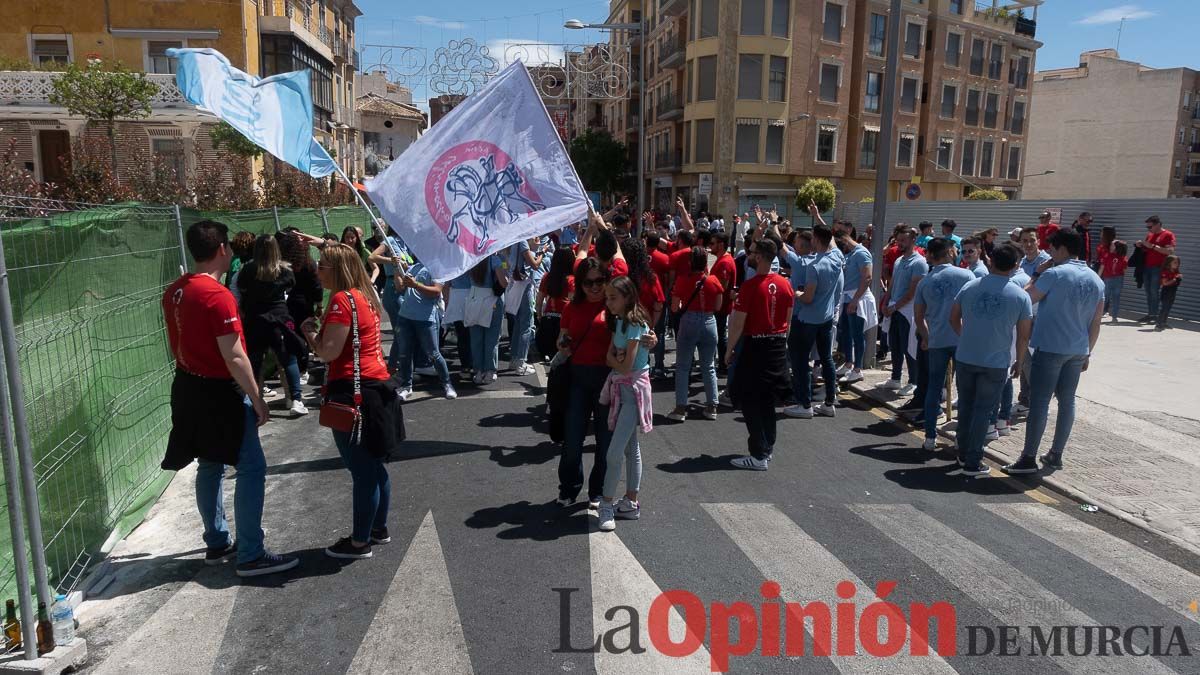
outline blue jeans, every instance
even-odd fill
[[[911,324],[907,318],[897,310],[891,314],[888,334],[892,365],[891,379],[899,381],[903,373],[903,367],[907,363],[910,384],[916,385],[918,381],[918,371],[915,358],[908,354],[909,333]]]
[[[642,474],[640,447],[637,436],[640,423],[636,395],[632,387],[625,385],[620,385],[620,407],[617,419],[608,444],[605,475],[602,496],[615,499],[623,462],[627,467],[626,491],[635,494],[639,491]],[[597,422],[607,426],[607,419]]]
[[[967,467],[976,467],[981,465],[983,456],[984,438],[988,421],[998,405],[1001,391],[1008,372],[1006,368],[990,368],[973,365],[957,361],[956,366],[956,378],[959,397],[959,421],[957,429],[957,439],[958,453]]]
[[[1121,293],[1123,288],[1124,281],[1124,277],[1111,277],[1103,279],[1105,292],[1105,306],[1111,317],[1117,318],[1119,313]]]
[[[352,478],[352,539],[357,542],[369,542],[371,530],[386,528],[390,502],[390,479],[384,463],[361,444],[361,435],[359,443],[351,444],[349,432],[332,430],[333,437],[342,459]]]
[[[1062,454],[1072,430],[1075,413],[1075,399],[1076,391],[1086,357],[1082,355],[1055,354],[1038,349],[1033,353],[1031,364],[1031,382],[1030,409],[1026,422],[1025,442],[1022,455],[1031,458],[1035,457],[1047,424],[1050,399],[1052,395],[1058,399],[1058,414],[1050,453]]]
[[[717,380],[715,366],[718,337],[715,316],[711,313],[689,311],[682,315],[676,339],[675,390],[675,401],[677,406],[685,406],[688,401],[690,375],[694,352],[699,348],[699,359],[698,363],[708,405],[715,405],[717,401]]]
[[[812,393],[810,354],[815,344],[825,382],[825,403],[831,406],[836,400],[836,374],[832,354],[833,320],[818,324],[805,323],[793,317],[788,340],[789,355],[791,360],[793,393],[798,403],[803,407],[811,407]]]
[[[295,356],[284,351],[277,351],[272,347],[277,361],[284,371],[288,387],[292,400],[300,402],[302,393],[301,389],[299,365]],[[265,351],[250,354],[252,369],[261,385],[262,379],[261,373],[266,355]]]
[[[669,311],[666,305],[660,315],[659,319],[654,327],[654,330],[659,339],[653,351],[654,363],[654,369],[660,371],[665,370],[666,328]],[[675,340],[678,342],[678,335]]]
[[[237,563],[253,562],[264,554],[264,535],[261,525],[264,501],[266,462],[258,434],[257,417],[247,397],[244,403],[245,427],[236,467],[234,506],[234,517],[237,530]],[[228,546],[231,541],[223,503],[223,481],[225,464],[199,459],[195,486],[197,506],[204,526],[203,540],[209,549],[219,549]]]
[[[505,315],[502,302],[498,298],[493,308],[492,320],[490,326],[470,326],[470,336],[471,362],[476,372],[482,373],[497,370],[498,352],[498,347],[502,324]]]
[[[535,332],[533,323],[534,311],[534,287],[531,282],[526,288],[515,316],[515,323],[514,330],[511,336],[510,353],[510,362],[518,365],[526,362],[530,345],[534,338]]]
[[[388,316],[390,325],[393,333],[387,364],[390,370],[394,370],[398,368],[400,356],[398,335],[400,319],[399,311],[400,295],[394,286],[390,276],[381,295],[381,301],[384,309]]]
[[[1162,267],[1143,267],[1143,286],[1146,294],[1147,314],[1153,317],[1157,317],[1159,312],[1159,308]]]
[[[1007,422],[1011,421],[1014,393],[1014,388],[1012,378],[1007,377],[1002,390],[998,410],[993,413],[989,421],[993,425],[997,424],[1000,420]]]
[[[438,347],[438,324],[433,321],[422,321],[410,319],[400,316],[394,330],[393,352],[398,352],[398,369],[399,383],[402,388],[411,388],[413,381],[413,373],[414,351],[419,349],[421,354],[425,355],[433,365],[443,386],[450,383],[450,373],[445,360]]]
[[[847,313],[847,303],[843,303],[838,323],[838,339],[839,349],[846,363],[853,363],[854,368],[859,369],[863,367],[866,344],[865,339],[865,319],[857,313],[851,315]]]
[[[937,427],[948,368],[954,357],[956,347],[942,347],[925,349],[925,357],[928,364],[928,382],[926,388],[924,403],[924,426],[926,438],[937,438]]]
[[[598,403],[610,369],[605,366],[569,364],[571,378],[566,419],[563,449],[558,468],[560,498],[575,499],[583,488],[583,448],[589,421],[593,424],[596,440],[595,460],[589,476],[587,493],[589,497],[598,497],[603,494],[606,475],[607,456],[611,435],[607,425],[608,406]]]

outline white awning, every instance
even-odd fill
[[[867,124],[864,124],[863,129],[868,132],[872,132],[879,133],[881,130],[880,126]]]
[[[838,131],[838,125],[831,123],[820,123],[819,127],[820,131],[829,132],[834,132]]]

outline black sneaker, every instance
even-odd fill
[[[1141,317],[1136,322],[1140,324],[1144,323],[1148,323],[1156,320],[1156,317],[1148,314]]]
[[[963,465],[961,472],[964,476],[973,477],[978,477],[990,475],[990,468],[982,464],[978,464],[973,466],[967,465]]]
[[[1062,469],[1063,467],[1061,454],[1057,453],[1047,452],[1041,456],[1041,461],[1045,467],[1053,469]]]
[[[372,551],[370,543],[361,547],[354,545],[351,537],[346,537],[339,540],[332,546],[325,549],[325,554],[330,557],[341,559],[363,559],[372,557]]]
[[[236,541],[231,541],[226,547],[214,549],[207,549],[205,556],[205,564],[211,566],[220,565],[236,555],[237,549]]]
[[[1002,467],[1002,471],[1009,475],[1018,475],[1033,474],[1038,472],[1039,468],[1034,458],[1030,457],[1022,456],[1018,461]]]
[[[236,574],[240,577],[253,577],[286,571],[295,568],[299,563],[299,558],[295,556],[266,553],[254,561],[237,564]]]
[[[924,397],[919,398],[915,396],[898,408],[898,409],[904,411],[909,411],[922,410],[924,407]]]
[[[370,544],[375,544],[379,545],[386,544],[391,542],[391,538],[386,527],[381,528],[372,529],[370,535]]]

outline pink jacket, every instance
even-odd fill
[[[648,370],[643,370],[627,375],[621,375],[617,370],[611,370],[599,398],[600,403],[609,406],[608,425],[610,430],[614,430],[621,404],[620,386],[624,385],[632,388],[638,408],[638,414],[642,433],[649,433],[653,428],[652,390]]]

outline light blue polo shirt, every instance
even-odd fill
[[[872,264],[872,256],[868,249],[859,243],[846,258],[843,270],[843,285],[844,291],[856,292],[862,280],[862,267]]]
[[[794,317],[803,323],[820,325],[833,320],[838,306],[843,287],[842,267],[831,252],[817,253],[803,267],[803,276],[798,286],[795,280],[792,285],[796,291],[801,291],[810,283],[816,281],[816,290],[812,303],[806,304],[798,301],[794,303]]]
[[[1023,255],[1019,263],[1020,269],[1031,279],[1036,272],[1038,267],[1045,262],[1051,259],[1050,255],[1045,251],[1039,251],[1038,255],[1031,261]]]
[[[638,340],[650,330],[647,326],[629,324],[622,320],[618,320],[613,336],[612,344],[619,349],[626,349],[629,341]],[[649,369],[649,363],[650,351],[643,346],[639,346],[631,370],[631,374]]]
[[[1033,348],[1056,354],[1073,355],[1087,355],[1089,351],[1089,329],[1097,307],[1104,297],[1104,287],[1100,277],[1081,260],[1071,260],[1046,270],[1035,282],[1035,287],[1045,295],[1040,302],[1039,317],[1035,325],[1030,343]]]
[[[922,277],[928,274],[929,268],[924,256],[915,252],[896,261],[893,269],[892,282],[889,300],[889,306],[895,307],[898,301],[906,295],[915,277]]]
[[[793,289],[797,292],[801,291],[804,286],[806,267],[816,259],[816,254],[799,255],[789,246],[785,246],[779,254],[777,261],[781,259],[790,270],[789,281]],[[799,319],[801,303],[793,302],[793,318]],[[748,268],[747,280],[753,277],[749,274],[752,269]]]
[[[1027,274],[1018,266],[1014,271],[1009,281],[1014,284],[1024,292],[1026,292],[1025,287],[1030,283],[1031,279],[1029,275]],[[1039,304],[1033,304],[1032,309],[1033,316],[1036,320]]]
[[[562,246],[571,246],[578,243],[578,236],[574,227],[569,226],[562,229],[559,237],[559,241]]]
[[[986,276],[990,273],[986,265],[982,260],[978,260],[974,266],[970,270],[976,278],[982,278]]]
[[[943,235],[943,238],[951,240],[956,248],[956,256],[954,262],[956,265],[961,263],[962,253],[962,237],[955,234],[948,235]]]
[[[406,288],[400,302],[400,317],[416,321],[436,322],[438,318],[438,304],[439,296],[429,297],[413,288]],[[431,272],[420,263],[416,263],[408,269],[409,273],[422,285],[430,285],[434,283]]]
[[[955,357],[964,363],[978,367],[1008,369],[1012,363],[1012,350],[1016,324],[1021,320],[1032,318],[1032,303],[1029,295],[1003,275],[991,274],[986,277],[972,280],[963,286],[953,302],[961,308],[963,326]]]
[[[914,300],[914,306],[923,306],[925,310],[925,320],[929,330],[928,348],[945,348],[957,346],[959,341],[958,336],[949,325],[950,312],[956,296],[965,284],[975,279],[971,272],[946,263],[934,267],[918,286]]]

